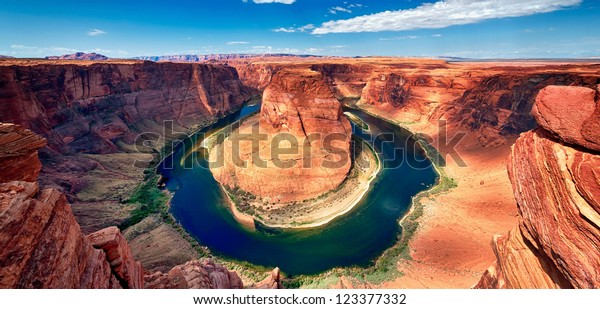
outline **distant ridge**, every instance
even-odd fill
[[[283,53],[271,53],[269,54],[192,54],[176,55],[154,56],[146,56],[134,57],[131,59],[143,60],[156,61],[154,62],[162,61],[185,62],[197,62],[215,60],[230,60],[251,58],[264,57],[298,57],[302,58],[313,57],[320,57],[322,56],[308,55],[285,54]]]
[[[77,53],[64,55],[60,56],[48,56],[44,58],[46,59],[59,60],[105,60],[109,59],[108,57],[101,54],[94,53],[90,53],[78,52]]]
[[[15,58],[15,57],[3,55],[0,55],[0,59],[10,59]]]

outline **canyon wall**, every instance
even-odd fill
[[[89,233],[124,222],[134,206],[126,203],[133,189],[149,175],[144,173],[148,163],[172,139],[179,139],[183,136],[241,108],[244,102],[256,95],[256,91],[241,84],[235,69],[226,65],[181,63],[157,63],[146,61],[122,60],[84,61],[3,59],[0,64],[0,121],[18,124],[44,137],[48,146],[39,150],[43,168],[37,160],[19,162],[41,168],[40,183],[43,187],[58,189],[65,193],[84,232]],[[158,263],[163,272],[194,257],[196,253],[176,231],[157,222],[152,229],[145,227],[149,235],[161,234],[152,244],[164,242],[172,246],[150,246],[161,249],[156,252],[136,246],[141,242],[132,242],[137,256],[163,257],[143,261],[154,268]],[[135,143],[139,134],[146,133],[147,144]],[[5,175],[9,175],[9,168],[20,170],[14,161],[7,163]],[[164,121],[172,121],[174,125],[163,127]],[[168,257],[170,252],[177,252],[172,258]],[[28,177],[27,181],[35,181],[34,177]]]
[[[222,116],[238,109],[253,94],[250,89],[242,85],[234,68],[220,65],[141,62],[128,63],[108,62],[104,63],[74,64],[49,62],[9,65],[5,62],[0,62],[0,105],[4,106],[0,112],[0,121],[18,124],[47,138],[49,148],[60,153],[112,153],[118,151],[120,143],[133,144],[137,133],[148,132],[162,133],[162,121],[172,120],[176,127],[189,130],[200,127]]]
[[[481,288],[600,288],[600,208],[600,110],[600,94],[590,88],[549,86],[540,91],[533,108],[533,115],[540,128],[521,135],[512,149],[508,169],[519,211],[519,224],[505,236],[494,236],[493,245],[497,260],[485,273],[476,287]]]
[[[5,167],[14,164],[23,168],[5,174],[3,168],[2,179],[0,183],[0,245],[3,249],[0,253],[0,288],[181,288],[243,288],[242,282],[236,274],[209,260],[195,261],[176,267],[163,277],[159,274],[146,275],[140,262],[135,260],[129,245],[117,227],[106,228],[88,235],[83,234],[72,212],[65,195],[55,189],[41,189],[35,179],[38,175],[40,162],[37,156],[37,150],[45,145],[45,140],[20,126],[12,124],[0,123],[0,166]]]
[[[54,189],[40,189],[36,180],[40,164],[37,154],[38,149],[45,145],[44,139],[17,125],[1,123],[0,142],[0,161],[3,166],[7,163],[12,164],[21,160],[27,165],[15,164],[23,167],[20,174],[12,173],[10,180],[5,174],[0,185],[0,245],[3,249],[0,255],[0,287],[5,288],[103,288],[142,287],[141,275],[135,278],[118,277],[113,271],[104,251],[95,248],[86,236],[82,234],[64,195]],[[126,259],[132,259],[130,254]]]
[[[448,63],[442,60],[420,59],[366,59],[323,60],[319,62],[305,60],[289,63],[256,59],[252,61],[229,61],[230,65],[236,67],[244,83],[263,90],[274,74],[285,67],[302,68],[309,67],[321,74],[338,99],[344,102],[357,102],[360,107],[386,113],[404,123],[435,123],[439,119],[446,119],[451,127],[478,134],[481,146],[495,146],[505,143],[508,137],[535,128],[531,111],[537,92],[548,85],[584,86],[592,88],[600,82],[600,65],[552,64],[538,64],[472,63]]]

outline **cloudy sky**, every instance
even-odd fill
[[[52,1],[4,0],[0,9],[0,54],[18,57],[39,57],[83,51],[101,53],[111,57],[129,57],[149,55],[231,53],[283,53],[352,56],[384,55],[403,56],[451,56],[473,58],[531,58],[600,57],[600,0],[594,0],[357,0],[349,1],[327,0],[181,0],[173,2],[152,0],[138,1],[105,0],[92,2],[56,0]]]

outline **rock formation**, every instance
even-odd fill
[[[259,289],[282,289],[283,287],[281,281],[281,275],[280,270],[279,268],[275,268],[267,278],[260,282],[255,285],[254,288]]]
[[[533,108],[533,116],[540,125],[538,129],[521,135],[513,147],[508,168],[519,210],[519,225],[506,236],[494,237],[493,245],[497,260],[485,273],[476,287],[483,288],[600,288],[600,205],[600,156],[598,147],[600,103],[598,93],[588,88],[548,86],[540,92]]]
[[[176,130],[190,130],[236,110],[251,96],[251,91],[241,84],[234,68],[218,65],[188,64],[141,62],[108,62],[88,64],[42,64],[0,65],[0,105],[4,106],[0,112],[0,121],[19,124],[46,138],[50,148],[62,154],[71,153],[112,153],[119,150],[118,143],[133,144],[137,133],[148,132],[162,133],[163,121],[172,120]]]
[[[478,135],[482,146],[497,146],[504,143],[510,136],[535,128],[531,111],[537,92],[548,85],[560,85],[594,87],[600,82],[600,67],[596,65],[554,65],[550,64],[525,66],[499,63],[494,65],[449,63],[443,60],[423,59],[410,59],[370,58],[366,59],[297,59],[294,63],[264,59],[242,60],[227,62],[237,69],[244,83],[262,90],[279,70],[289,67],[298,68],[309,68],[320,73],[337,98],[345,102],[357,101],[360,107],[388,114],[405,123],[431,123],[439,119],[448,119],[448,124]]]
[[[166,274],[159,272],[146,276],[146,288],[155,289],[212,289],[235,288],[243,288],[242,282],[238,275],[234,272],[230,272],[224,267],[216,264],[210,260],[194,260],[182,265],[177,266],[172,269]]]
[[[42,167],[38,157],[38,150],[46,145],[46,140],[28,130],[24,130],[12,124],[0,123],[0,154],[3,158],[0,164],[0,169],[2,172],[0,175],[0,183],[16,180],[31,182],[35,182]]]
[[[303,200],[316,197],[338,187],[344,180],[351,166],[350,149],[351,126],[342,112],[341,105],[323,79],[320,73],[307,69],[286,69],[278,72],[264,91],[260,117],[253,132],[252,125],[242,126],[239,134],[253,134],[255,140],[259,134],[264,136],[255,147],[250,139],[239,139],[239,151],[236,147],[238,135],[234,135],[226,142],[224,164],[211,169],[216,179],[225,186],[231,188],[237,187],[256,196],[283,203]],[[281,147],[289,150],[275,155],[274,147]],[[247,162],[246,166],[236,163],[236,150],[241,160]],[[219,151],[211,151],[211,159],[219,155]],[[275,163],[277,158],[288,163]],[[256,162],[260,160],[264,161],[264,165]]]
[[[135,261],[129,245],[117,227],[109,227],[86,236],[82,233],[78,224],[64,195],[55,189],[39,189],[36,179],[38,175],[40,163],[37,157],[37,150],[45,145],[44,139],[17,125],[0,123],[0,164],[3,172],[0,184],[0,248],[0,288],[144,288],[146,281],[149,287],[172,288],[243,288],[242,282],[237,275],[210,261],[191,261],[184,265],[175,267],[164,278],[157,274],[144,278],[144,271],[140,262]],[[24,167],[19,170],[10,170],[9,164]]]
[[[0,224],[0,244],[3,249],[0,255],[0,287],[5,288],[121,288],[118,280],[114,277],[104,252],[93,248],[85,236],[81,233],[64,195],[53,189],[39,191],[37,184],[31,182],[14,181],[0,184],[1,215]]]
[[[130,248],[127,242],[117,227],[109,227],[86,236],[94,248],[103,250],[114,274],[120,282],[122,287],[127,288],[140,289],[144,287],[144,280],[143,282],[144,271],[140,262],[135,260]]]
[[[147,162],[172,139],[178,139],[193,131],[237,110],[256,93],[242,85],[234,68],[222,65],[148,62],[129,60],[107,60],[100,62],[84,61],[7,59],[0,62],[0,121],[18,124],[46,138],[48,146],[40,151],[43,164],[40,180],[44,187],[57,188],[65,193],[83,230],[87,233],[124,222],[129,213],[120,201],[126,200],[130,192],[143,178]],[[134,143],[141,133],[150,144]],[[191,248],[183,254],[190,258],[195,253]],[[164,263],[170,268],[182,262]],[[86,196],[78,195],[87,191],[91,193]],[[174,237],[179,237],[175,231],[170,231]],[[163,121],[172,121],[172,127],[167,123]],[[37,166],[28,164],[32,168]]]
[[[0,185],[0,245],[3,249],[0,255],[0,287],[7,288],[118,288],[122,286],[113,275],[104,251],[95,249],[81,232],[64,195],[54,189],[39,190],[36,180],[40,164],[37,155],[37,150],[45,145],[45,140],[18,126],[10,124],[1,124],[0,147],[3,151],[0,155],[0,165],[4,166],[8,163],[23,167],[23,163],[14,163],[20,159],[30,165],[34,170],[22,169],[22,174],[12,173],[10,179],[4,176]],[[15,144],[20,146],[12,148]]]
[[[96,53],[90,53],[79,52],[72,54],[68,54],[60,56],[49,56],[45,57],[45,59],[56,60],[60,59],[61,60],[88,60],[92,61],[103,60],[108,60],[109,58],[103,55]]]

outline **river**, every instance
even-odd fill
[[[254,231],[247,230],[235,220],[229,210],[217,183],[209,170],[204,167],[206,162],[201,155],[197,160],[185,162],[186,169],[179,163],[194,158],[186,156],[205,133],[221,128],[257,111],[260,106],[247,106],[240,111],[195,134],[179,146],[164,162],[174,162],[172,167],[163,162],[158,171],[168,179],[166,186],[173,194],[170,211],[175,218],[201,244],[208,247],[214,254],[259,265],[270,267],[278,266],[288,275],[319,273],[335,267],[354,266],[369,266],[385,250],[396,242],[402,233],[398,221],[407,211],[414,195],[433,186],[438,176],[431,162],[423,151],[410,136],[410,132],[388,122],[354,109],[346,109],[362,119],[370,127],[368,132],[363,131],[358,125],[352,124],[354,134],[364,139],[372,145],[383,162],[383,169],[372,184],[372,188],[352,211],[336,219],[325,226],[308,230]]]

